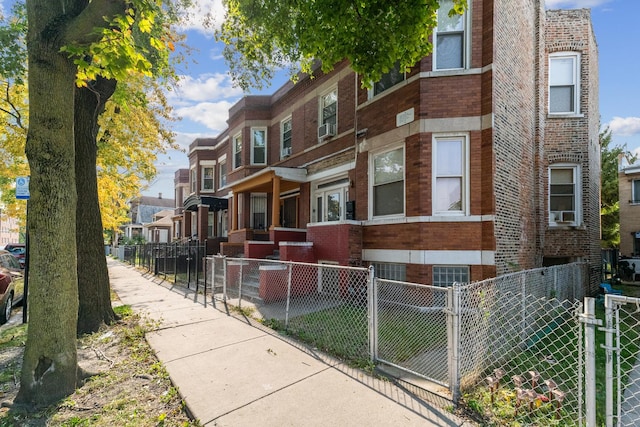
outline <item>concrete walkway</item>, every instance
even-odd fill
[[[425,400],[419,389],[389,381],[375,379],[334,359],[289,340],[250,319],[230,315],[219,301],[216,305],[182,286],[175,286],[151,275],[144,275],[132,267],[110,258],[108,262],[111,286],[122,302],[157,322],[156,329],[147,334],[147,339],[185,401],[189,412],[205,426],[437,426],[470,426],[474,424],[454,416],[431,400]]]

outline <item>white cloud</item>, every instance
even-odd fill
[[[565,9],[588,8],[592,8],[600,6],[606,4],[612,0],[546,0],[545,5],[547,9]]]
[[[628,117],[624,118],[618,117],[614,117],[608,125],[611,130],[613,134],[621,136],[627,136],[640,135],[640,117]]]
[[[188,155],[189,146],[195,139],[200,138],[205,138],[213,136],[209,133],[205,134],[201,133],[194,133],[176,132],[176,136],[175,141],[184,152],[182,152],[179,154]]]
[[[195,30],[205,34],[211,34],[213,29],[220,28],[222,22],[223,22],[225,10],[221,0],[195,0],[193,6],[187,13],[187,20],[180,28],[181,31]]]
[[[213,74],[205,74],[201,75],[196,78],[186,75],[180,76],[176,89],[168,94],[169,98],[173,99],[178,98],[178,101],[183,103],[191,101],[196,101],[194,102],[217,100],[240,97],[243,93],[241,89],[232,86],[229,78],[226,74],[218,73]]]
[[[175,111],[179,116],[204,125],[215,132],[220,132],[227,127],[228,109],[236,102],[222,101],[216,102],[203,102],[192,106],[177,108]]]

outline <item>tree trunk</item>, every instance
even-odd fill
[[[98,78],[90,88],[77,88],[75,100],[75,151],[76,191],[78,199],[76,214],[77,231],[76,235],[79,308],[77,328],[77,336],[97,331],[102,324],[111,324],[116,317],[111,305],[109,279],[104,249],[103,229],[99,203],[96,167],[98,122],[98,117],[104,110],[105,104],[115,90],[117,82],[112,79]]]
[[[47,405],[69,395],[75,390],[78,370],[76,344],[76,330],[78,307],[76,257],[76,199],[74,165],[74,84],[76,69],[72,61],[59,51],[55,22],[63,14],[60,2],[38,1],[26,1],[29,25],[27,42],[29,71],[29,127],[26,144],[26,151],[31,173],[28,218],[30,241],[29,310],[29,327],[23,362],[20,389],[15,403]]]

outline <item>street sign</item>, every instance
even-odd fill
[[[16,199],[21,199],[28,200],[30,197],[29,189],[29,185],[30,177],[26,176],[27,177],[16,177]]]

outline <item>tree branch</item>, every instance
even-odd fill
[[[93,0],[84,8],[80,14],[71,21],[70,25],[67,25],[63,36],[63,44],[88,44],[98,41],[101,36],[94,30],[97,28],[103,28],[107,26],[109,21],[115,16],[125,12],[127,4],[124,0]]]
[[[11,100],[10,91],[10,85],[9,81],[5,81],[5,102],[11,107],[11,111],[4,108],[0,107],[0,111],[4,112],[15,119],[17,124],[21,129],[26,130],[25,126],[22,124],[21,115],[18,109],[15,105]]]

